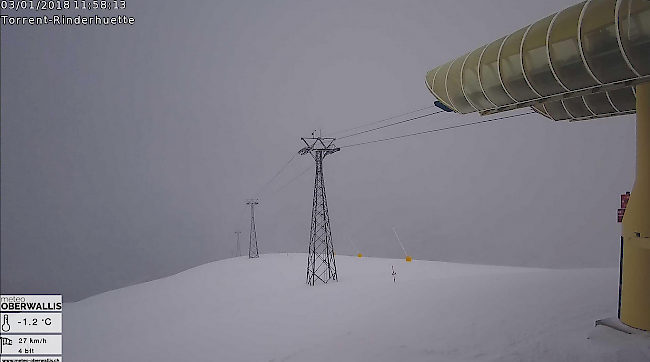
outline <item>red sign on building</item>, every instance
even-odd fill
[[[626,194],[621,195],[621,207],[618,211],[618,223],[622,222],[624,215],[630,196],[630,192],[626,192]]]
[[[629,200],[630,196],[630,192],[625,193],[627,194],[621,195],[621,208],[625,209]]]

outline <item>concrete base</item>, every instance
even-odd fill
[[[596,321],[595,324],[596,327],[602,325],[616,330],[624,333],[643,336],[650,338],[650,332],[645,331],[635,328],[629,326],[620,321],[618,318],[612,317],[611,318],[601,319]]]

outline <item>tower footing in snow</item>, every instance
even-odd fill
[[[618,318],[612,317],[610,318],[602,319],[594,321],[596,327],[600,325],[608,327],[624,333],[637,335],[646,336],[650,339],[650,332],[648,332],[635,328],[629,326],[620,321]]]

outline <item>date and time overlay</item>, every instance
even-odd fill
[[[118,1],[108,0],[17,0],[1,0],[0,5],[0,24],[4,26],[47,25],[135,25],[136,21],[135,17],[122,14],[129,10],[127,1],[123,0]]]

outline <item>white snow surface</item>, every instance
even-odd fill
[[[306,254],[267,254],[252,260],[241,257],[206,264],[166,278],[104,293],[75,303],[64,303],[63,357],[65,362],[142,361],[257,361],[373,361],[555,361],[650,361],[650,337],[624,334],[602,326],[594,327],[595,319],[616,316],[618,269],[553,270],[460,264],[429,261],[365,258],[336,255],[339,282],[306,286]],[[395,267],[397,282],[393,282],[391,266]]]

